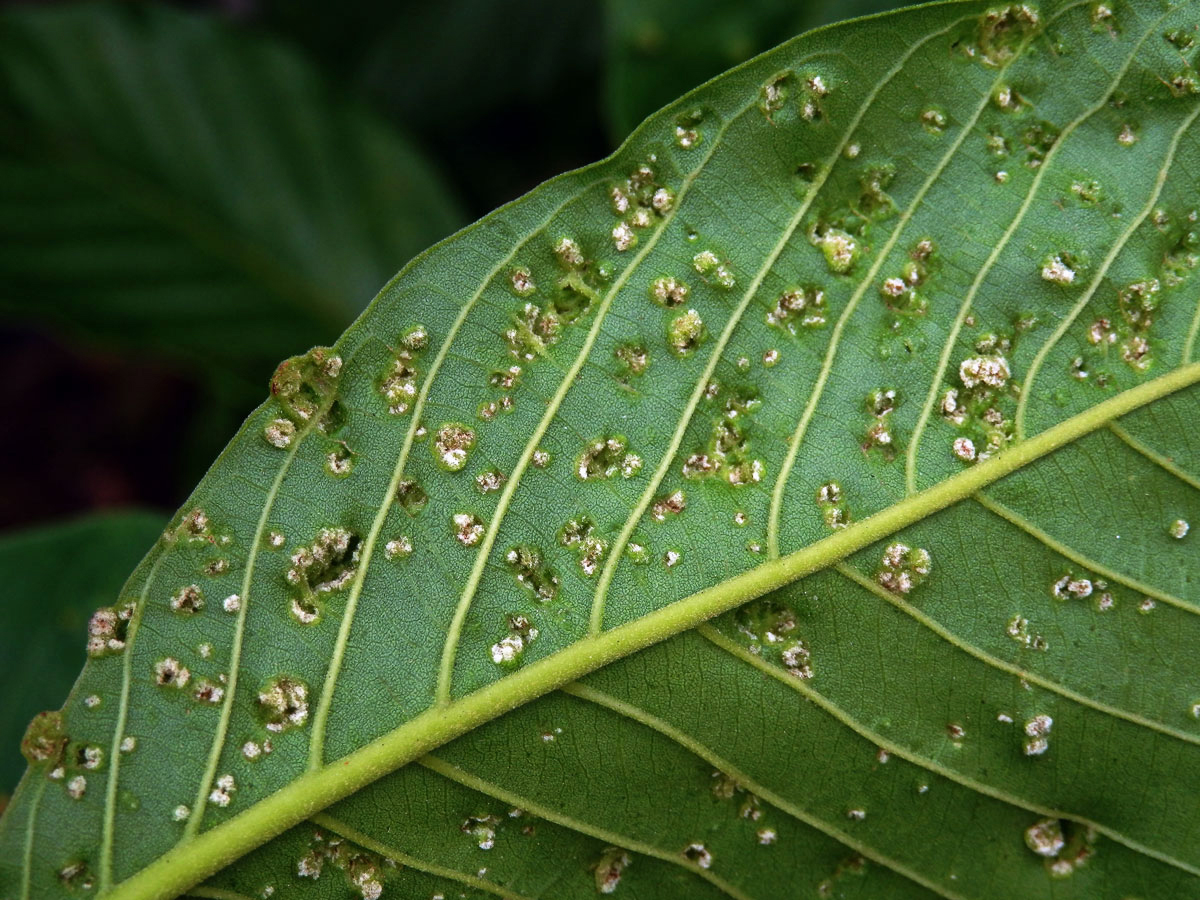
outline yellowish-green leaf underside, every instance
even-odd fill
[[[269,400],[250,418],[120,594],[88,627],[89,662],[61,713],[38,717],[23,744],[31,766],[0,825],[0,897],[210,898],[632,897],[1099,898],[1200,896],[1200,683],[1191,661],[1200,638],[1199,361],[1200,155],[1197,5],[1148,2],[930,5],[810,33],[721,76],[649,119],[611,159],[553,180],[416,258],[336,345],[281,364]]]

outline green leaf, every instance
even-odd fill
[[[605,74],[605,103],[610,133],[621,139],[648,115],[688,89],[777,44],[783,38],[839,20],[895,8],[901,4],[888,0],[697,0],[683,4],[668,0],[607,0],[607,66]]]
[[[332,338],[357,315],[377,289],[403,262],[462,222],[439,177],[405,139],[358,105],[330,90],[298,55],[267,40],[242,34],[217,21],[150,5],[84,5],[7,11],[0,21],[0,265],[5,274],[0,306],[7,314],[47,321],[90,339],[182,357],[187,363],[262,372],[281,357]]]
[[[611,160],[558,178],[415,259],[338,344],[283,363],[271,391],[93,629],[125,643],[97,648],[59,717],[40,718],[25,741],[33,764],[0,825],[0,885],[18,898],[97,893],[111,898],[312,896],[691,897],[855,896],[980,898],[1194,896],[1200,883],[1200,695],[1189,653],[1200,638],[1194,522],[1200,521],[1195,221],[1198,99],[1193,84],[1195,5],[1050,3],[993,10],[967,3],[918,8],[804,36],[714,81],[651,118]]]
[[[87,657],[80,640],[92,612],[115,597],[127,575],[162,530],[164,515],[149,511],[129,510],[100,513],[0,536],[0,583],[4,584],[3,627],[0,631],[0,680],[6,685],[7,698],[0,720],[0,741],[5,749],[0,764],[0,792],[12,791],[26,765],[17,748],[28,722],[37,712],[61,701]]]

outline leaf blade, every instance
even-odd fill
[[[672,724],[665,695],[645,692],[675,682],[662,674],[630,681],[642,694],[600,689],[613,731],[674,759],[671,799],[659,810],[690,808],[696,827],[712,829],[716,860],[699,837],[679,847],[684,831],[657,843],[638,835],[653,820],[643,772],[599,759],[557,781],[580,785],[595,771],[599,784],[630,806],[629,828],[613,827],[597,796],[580,786],[555,806],[538,776],[553,769],[550,749],[521,750],[546,762],[530,770],[506,768],[499,748],[519,747],[519,737],[547,715],[598,722],[604,715],[552,690],[598,671],[616,682],[638,670],[635,660],[687,658],[684,639],[667,639],[741,606],[751,619],[776,603],[802,616],[812,631],[815,673],[807,671],[809,649],[789,644],[790,662],[735,616],[717,627],[756,648],[777,682],[815,680],[802,692],[825,710],[829,747],[850,740],[890,747],[913,767],[942,777],[939,788],[959,812],[977,804],[992,832],[954,828],[958,857],[993,843],[981,867],[959,870],[934,850],[938,835],[913,843],[894,818],[904,811],[871,793],[873,806],[836,807],[822,791],[784,793],[771,783],[798,774],[789,767],[750,776],[777,808],[835,841],[805,838],[824,861],[839,845],[909,878],[912,894],[980,897],[1002,866],[1018,873],[1005,889],[1045,894],[1052,863],[1073,873],[1062,890],[1080,894],[1102,875],[1189,888],[1197,864],[1187,828],[1174,833],[1133,819],[1128,797],[1097,795],[1088,779],[1111,784],[1110,763],[1090,753],[1082,736],[1091,727],[1115,736],[1114,745],[1147,754],[1145,799],[1164,819],[1187,808],[1170,797],[1167,773],[1177,765],[1181,784],[1195,777],[1194,742],[1182,722],[1186,684],[1133,694],[1128,674],[1113,687],[1092,678],[1104,659],[1098,648],[1078,651],[1079,671],[1054,682],[1027,623],[1003,636],[996,616],[1012,599],[1001,576],[995,595],[976,597],[971,566],[977,560],[1009,573],[1014,563],[966,540],[974,528],[1010,535],[972,499],[983,489],[1059,544],[1038,547],[1020,582],[1047,594],[1045,575],[1093,518],[1102,535],[1059,590],[1082,599],[1103,567],[1126,585],[1148,585],[1179,600],[1193,566],[1168,512],[1186,525],[1197,499],[1186,493],[1168,504],[1179,477],[1108,430],[1109,423],[1165,409],[1186,423],[1200,366],[1162,364],[1164,373],[1147,376],[1135,363],[1174,359],[1174,344],[1186,340],[1191,306],[1167,301],[1135,309],[1135,298],[1157,294],[1138,269],[1164,264],[1186,198],[1187,175],[1160,163],[1178,148],[1193,153],[1188,127],[1197,110],[1160,83],[1144,110],[1138,151],[1154,165],[1110,188],[1137,213],[1136,224],[1106,208],[1090,218],[1083,249],[1054,230],[1075,214],[1063,198],[1043,198],[1033,230],[1012,242],[1003,273],[1016,281],[1040,316],[1025,321],[990,280],[975,293],[985,326],[1013,331],[980,335],[974,341],[960,331],[970,323],[958,293],[974,282],[994,247],[984,240],[951,249],[954,271],[917,273],[914,282],[954,314],[958,328],[918,304],[900,311],[886,280],[880,307],[861,303],[888,265],[901,267],[905,226],[936,231],[940,246],[962,221],[947,200],[982,184],[1008,184],[991,172],[983,125],[1015,144],[1006,151],[1025,163],[1011,178],[1016,184],[990,197],[985,236],[1003,237],[1009,213],[1029,205],[1031,181],[1070,191],[1079,171],[1036,170],[1065,160],[1080,143],[1052,156],[1062,132],[1011,109],[1016,95],[1055,121],[1072,122],[1111,94],[1132,45],[1161,26],[1157,10],[1123,9],[1122,32],[1110,32],[1079,5],[1058,8],[1012,45],[998,42],[984,13],[979,32],[954,31],[917,61],[969,42],[998,65],[945,64],[960,82],[943,120],[961,123],[954,133],[921,135],[923,115],[905,119],[912,140],[907,167],[890,176],[878,166],[882,150],[862,147],[845,126],[868,86],[897,66],[894,52],[867,56],[876,77],[853,79],[840,69],[830,97],[808,67],[857,62],[853,45],[831,58],[818,39],[733,72],[646,126],[676,143],[653,146],[653,173],[636,138],[624,157],[563,177],[414,262],[347,336],[336,357],[326,351],[288,362],[275,379],[278,399],[255,415],[189,506],[202,510],[211,530],[190,531],[197,524],[189,511],[160,550],[162,581],[139,584],[159,600],[144,605],[156,628],[187,643],[221,618],[191,614],[196,568],[211,565],[226,535],[235,570],[231,575],[257,592],[238,619],[253,623],[254,654],[242,654],[238,679],[252,689],[227,704],[229,741],[212,742],[212,715],[190,705],[187,726],[206,749],[195,791],[196,760],[176,754],[180,772],[157,772],[154,781],[168,797],[178,784],[198,798],[193,837],[174,849],[132,847],[111,897],[170,896],[278,834],[272,847],[229,875],[275,868],[295,881],[292,852],[309,840],[302,822],[335,801],[385,799],[380,774],[436,751],[461,785],[492,800],[531,799],[548,822],[705,873],[711,886],[746,897],[768,889],[752,859],[694,794],[702,768],[727,762],[731,770],[751,773],[755,761],[708,748],[704,723]],[[962,354],[958,389],[970,398],[972,419],[944,417],[927,427],[941,451],[928,488],[912,494],[897,455],[863,444],[862,420],[907,428],[921,412],[887,394],[884,377],[945,378],[946,360]],[[1050,731],[1031,704],[1055,704],[1054,749],[998,737],[972,717],[965,728],[938,715],[968,702],[997,703],[988,690],[1030,668],[1047,687],[1030,686],[1030,740]],[[840,325],[825,335],[787,333],[785,312],[758,296],[760,319],[742,316],[766,283],[782,305],[790,284],[819,277]],[[850,36],[866,44],[907,47],[960,10],[935,8],[857,24]],[[149,683],[164,641],[126,655],[134,730],[149,729],[151,711],[171,709],[167,686]],[[887,724],[886,692],[861,690],[865,670],[883,687],[903,671],[933,702]],[[1103,315],[1117,296],[1122,360],[1087,350],[1081,310]],[[1089,454],[1119,458],[1135,477],[1088,506],[1079,501],[1093,464]],[[737,517],[768,523],[771,508],[791,555],[761,562],[761,547],[738,543]],[[889,639],[918,646],[936,670],[897,666],[893,672],[854,641],[871,632],[882,649]],[[1148,618],[1121,619],[1111,630],[1151,648],[1160,629],[1185,621],[1187,601]],[[1070,335],[1071,353],[1091,353],[1116,389],[1079,383],[1066,348],[1046,350],[1046,339]],[[893,109],[907,96],[909,115],[926,101],[901,83],[865,133],[880,141],[897,135]],[[1006,392],[1012,372],[1025,372],[1036,359],[1053,375],[1062,406],[1050,406],[1049,388]],[[764,680],[746,653],[712,664],[732,672],[723,701]],[[1077,859],[1042,852],[1035,815],[1061,820]],[[648,346],[665,377],[647,381],[620,367],[638,354],[621,355],[631,338]],[[818,189],[797,188],[796,153],[816,152],[832,162]],[[690,445],[721,452],[717,478],[696,478],[684,458]],[[946,450],[964,433],[996,438],[966,468]],[[294,686],[320,683],[321,728],[308,729]],[[1103,123],[1079,125],[1092,150],[1131,112],[1106,106]],[[817,486],[835,471],[854,503],[854,519],[828,517],[843,489],[817,494]],[[1007,440],[1002,423],[1019,402],[1037,414],[1024,440]],[[640,206],[648,223],[604,210],[621,192],[647,189]],[[698,312],[687,312],[667,274],[693,281],[692,304],[723,337],[706,341]],[[639,568],[624,552],[626,542],[666,549],[662,569]],[[1084,303],[1064,270],[1109,273],[1103,297],[1090,286]],[[978,631],[945,606],[955,590],[979,600]],[[1137,73],[1138,84],[1177,64],[1157,43]],[[417,328],[440,339],[436,378],[423,351],[404,341]],[[291,556],[275,557],[261,544],[263,530],[284,522]],[[1055,612],[1064,633],[1078,640],[1087,621],[1079,603]],[[1129,571],[1113,562],[1130,545],[1147,561],[1172,560],[1152,572]],[[795,107],[773,107],[781,84],[808,85]],[[1060,53],[1062,17],[1090,53]],[[381,847],[395,846],[360,820],[336,819]],[[461,855],[410,854],[469,875]],[[680,689],[690,699],[723,700],[702,679]],[[272,764],[258,764],[264,727],[276,726]],[[921,618],[874,588],[904,596],[916,586]],[[1062,91],[1048,72],[1081,73],[1079,87]],[[1083,761],[1072,777],[1052,780],[1057,760]],[[763,471],[783,473],[775,503],[763,486]],[[888,362],[899,332],[913,363]],[[746,280],[752,288],[732,303],[724,282]],[[1163,437],[1187,457],[1186,426]],[[924,340],[950,338],[951,354],[926,352]],[[807,103],[837,125],[809,127]],[[228,486],[251,484],[257,496],[231,498]],[[859,568],[854,579],[829,568],[843,559]],[[489,827],[472,813],[456,833]],[[771,374],[753,372],[748,359],[761,353]],[[116,810],[114,832],[139,821]],[[769,352],[783,344],[786,358],[775,371]],[[658,459],[653,478],[641,473],[643,458]],[[794,437],[798,413],[804,428],[805,454]],[[224,567],[203,590],[218,596]],[[762,709],[749,709],[764,730],[772,721]],[[791,81],[777,81],[780,62],[787,58]],[[817,589],[842,602],[815,603]],[[408,397],[423,406],[408,422]],[[188,656],[199,678],[211,668]],[[600,726],[579,726],[582,734],[607,734]],[[506,418],[494,397],[517,407]],[[1154,504],[1134,504],[1142,487]],[[788,239],[805,224],[808,241]]]

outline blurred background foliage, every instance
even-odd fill
[[[0,719],[0,804],[24,769],[17,742],[32,714],[60,703],[83,662],[89,612],[116,599],[121,583],[248,412],[261,401],[276,361],[337,338],[386,281],[419,251],[550,177],[608,155],[650,112],[726,69],[811,27],[903,4],[881,0],[446,0],[437,3],[376,0],[221,0],[186,2],[0,2],[0,376],[8,403],[0,496],[0,674],[6,687]]]

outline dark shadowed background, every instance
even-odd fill
[[[409,4],[377,0],[229,0],[187,3],[0,2],[0,381],[8,405],[0,448],[0,681],[6,688],[0,712],[0,804],[25,767],[16,748],[25,724],[37,710],[59,706],[82,662],[89,610],[113,602],[126,576],[248,412],[266,396],[266,384],[278,360],[335,340],[387,279],[422,249],[554,175],[608,155],[646,115],[708,78],[813,26],[902,4],[878,0],[450,0]]]

